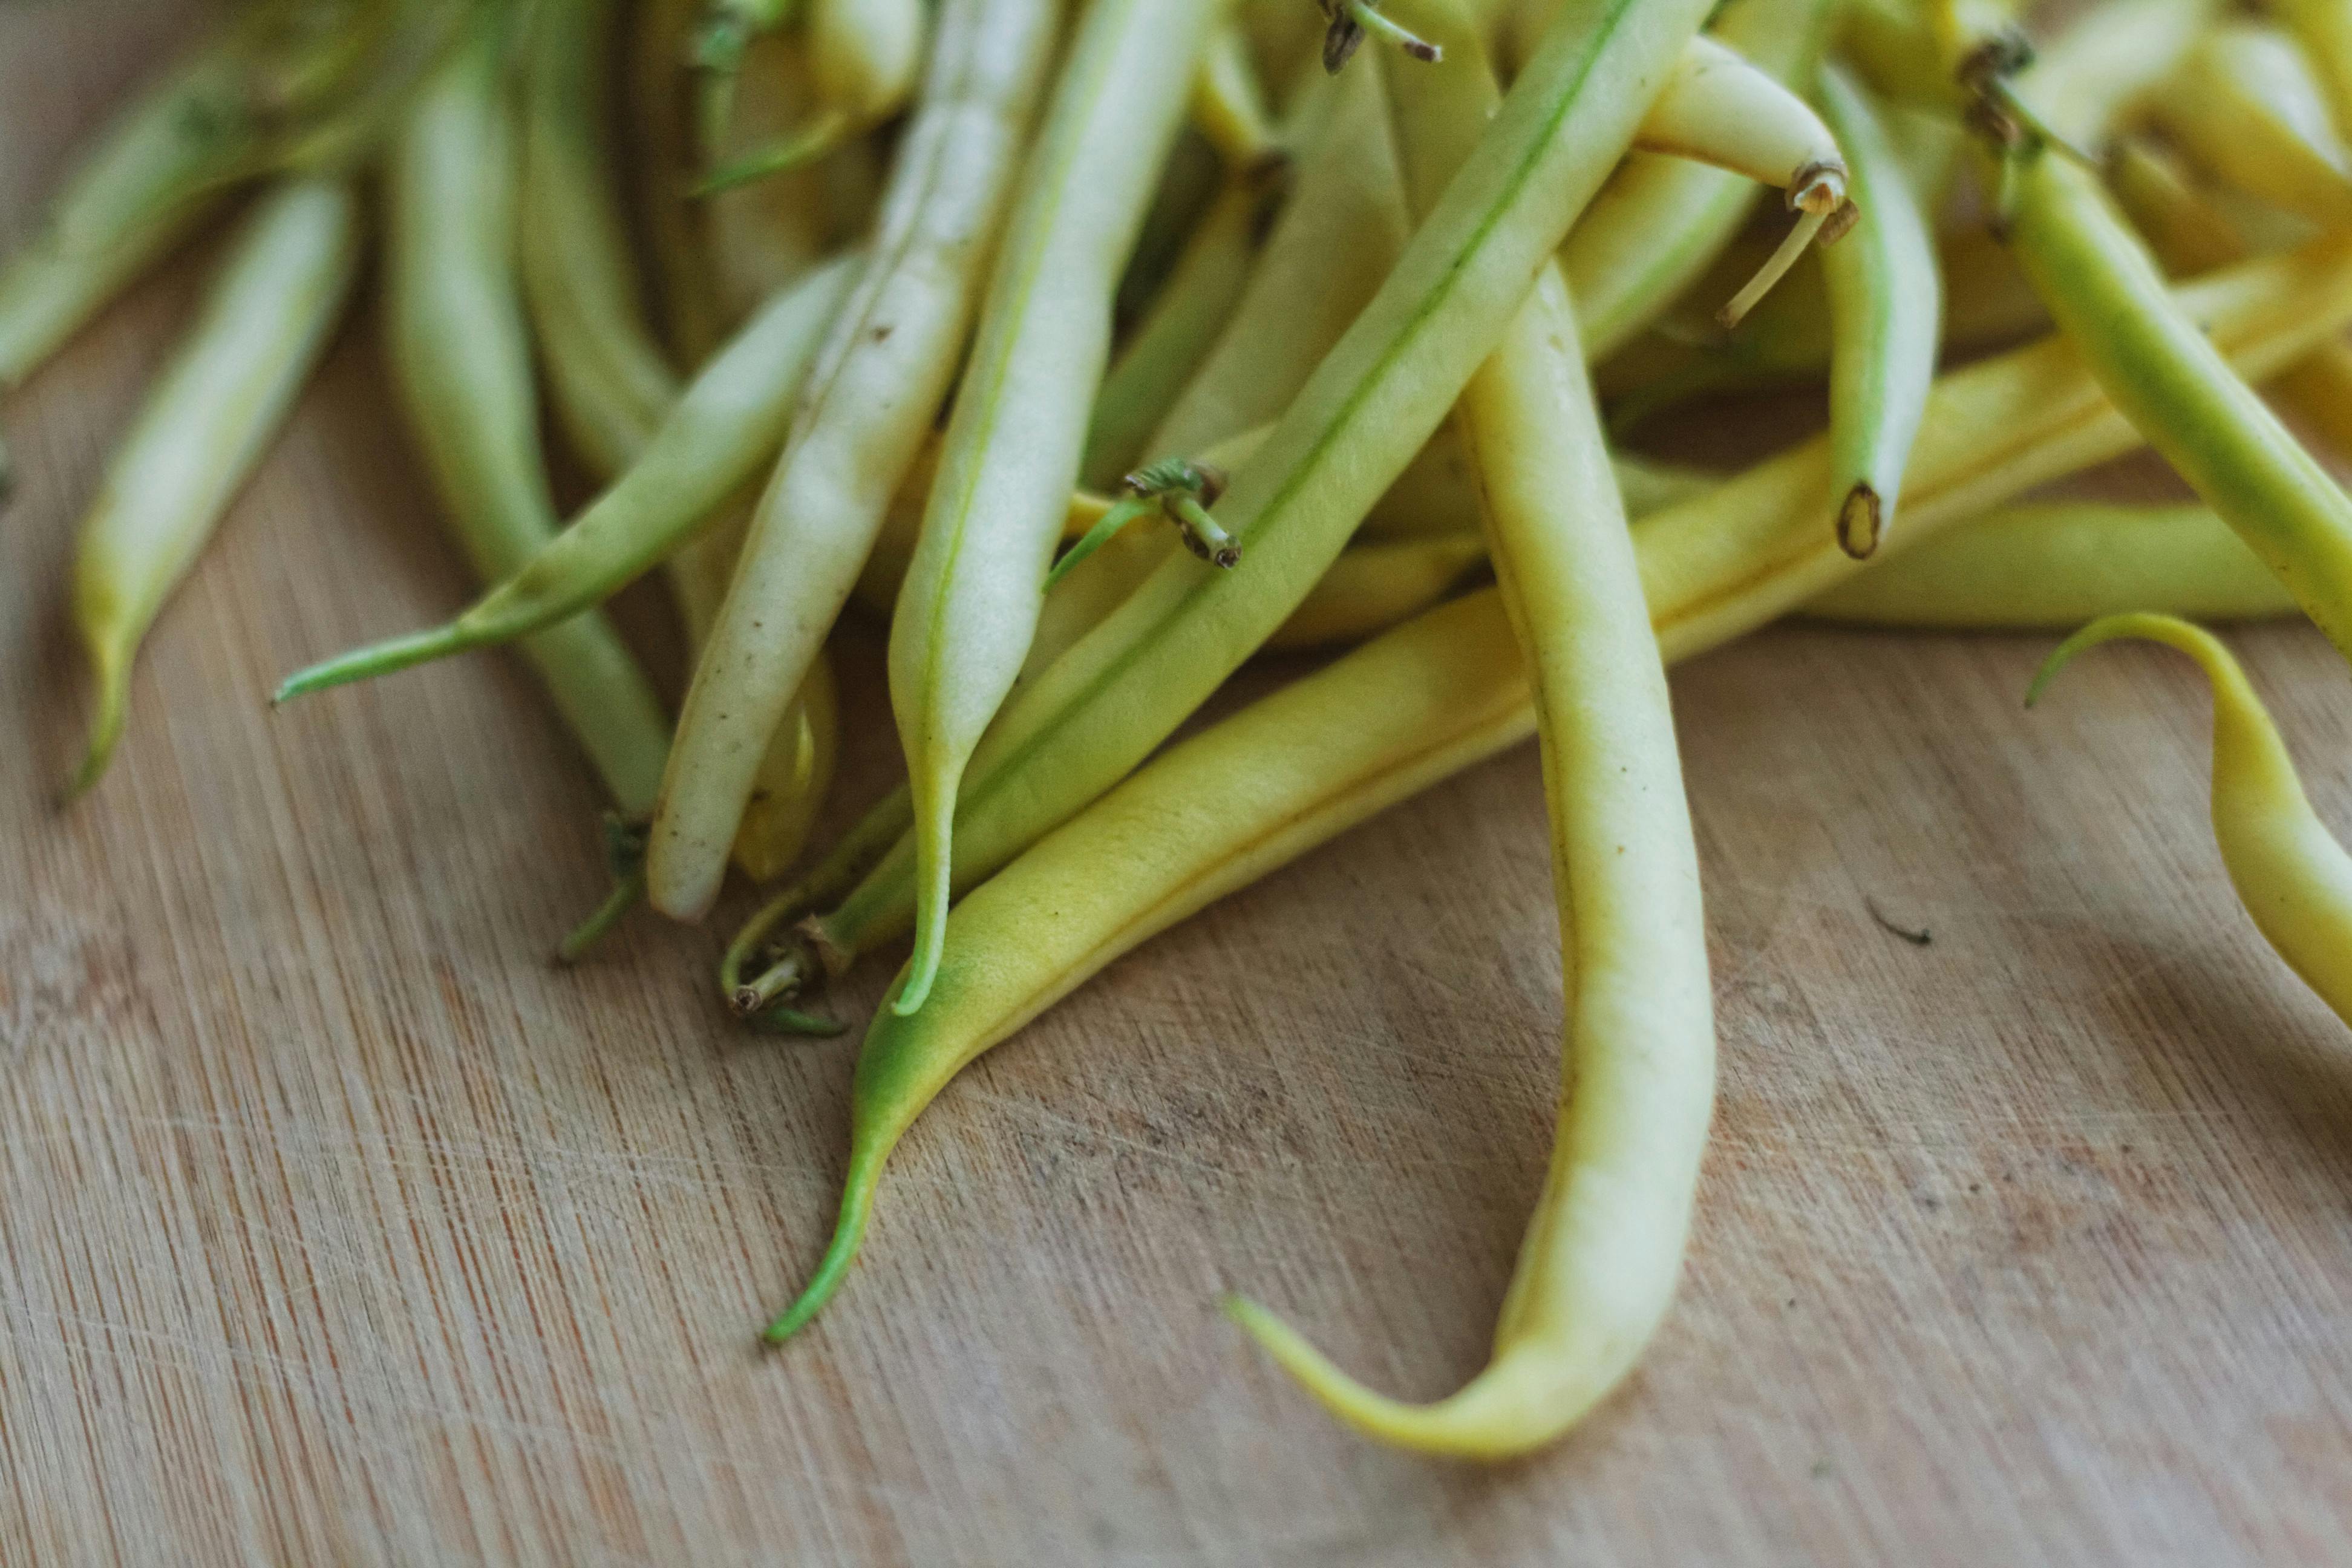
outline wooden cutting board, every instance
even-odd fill
[[[2352,1038],[2262,945],[2225,884],[2204,819],[2205,697],[2183,660],[2137,647],[2088,658],[2034,715],[2018,699],[2048,639],[1774,631],[1679,669],[1674,686],[1706,879],[1723,1061],[1717,1123],[1680,1303],[1633,1382],[1565,1444],[1497,1470],[1423,1462],[1348,1436],[1276,1375],[1214,1310],[1221,1289],[1245,1285],[1384,1389],[1435,1395],[1475,1368],[1549,1145],[1560,993],[1535,756],[1524,747],[1381,818],[1132,955],[957,1083],[904,1147],[859,1271],[818,1329],[781,1354],[751,1338],[818,1255],[840,1172],[854,1038],[801,1049],[745,1038],[712,998],[717,933],[641,922],[583,971],[549,968],[553,935],[600,892],[593,784],[518,664],[483,656],[268,711],[273,679],[319,654],[446,614],[467,593],[386,397],[372,319],[358,321],[147,648],[120,761],[93,797],[58,813],[87,690],[63,614],[73,525],[204,269],[174,264],[1,407],[23,474],[0,537],[0,1562],[26,1563],[1433,1564],[2327,1563],[2352,1552]],[[50,0],[0,8],[0,240],[17,240],[83,132],[191,24],[159,0]],[[2316,634],[2297,626],[2234,636],[2333,822],[2352,827],[2352,681]],[[870,634],[849,658],[856,752],[836,819],[884,785],[892,751]],[[859,1018],[884,978],[872,971],[832,1002]],[[656,605],[632,622],[677,676]]]

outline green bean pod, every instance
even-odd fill
[[[281,700],[531,636],[601,604],[711,524],[729,499],[778,450],[809,367],[862,264],[862,258],[838,259],[781,293],[718,354],[669,408],[635,460],[567,527],[540,545],[464,613],[442,626],[395,637],[327,659],[288,679],[276,694]]]
[[[2199,505],[2138,506],[2083,502],[2056,502],[2004,509],[1962,524],[1802,605],[1807,617],[1862,626],[1983,631],[2063,629],[2130,608],[2159,606],[2171,613],[2208,620],[2255,620],[2300,614],[2298,605],[2268,569],[2210,509]]]
[[[1849,161],[1853,200],[1861,215],[1848,235],[1822,254],[1833,331],[1830,379],[1832,470],[1831,493],[1839,543],[1859,559],[1873,553],[1895,514],[1903,475],[1937,367],[1942,328],[1942,288],[1933,236],[1874,108],[1859,86],[1834,67],[1824,67],[1819,81],[1823,110]]]
[[[132,105],[110,130],[56,198],[35,235],[0,269],[0,388],[13,387],[26,378],[125,285],[170,248],[227,195],[252,156],[256,140],[249,121],[246,74],[234,51],[217,46],[195,56]]]
[[[1788,191],[1792,208],[1831,210],[1843,199],[1843,161],[1836,137],[1805,100],[1733,49],[1704,34],[1693,38],[1636,132],[1635,148],[1710,164]]]
[[[362,225],[359,199],[348,180],[318,178],[286,182],[270,192],[246,221],[190,334],[154,386],[110,464],[100,492],[82,527],[75,572],[74,619],[96,675],[98,696],[89,750],[68,791],[76,795],[96,782],[116,747],[126,714],[131,670],[140,644],[275,435],[322,353],[349,298],[359,265]]]
[[[1120,271],[1139,236],[1155,177],[1181,128],[1193,65],[1214,18],[1216,0],[1094,0],[1080,24],[1018,195],[942,447],[940,468],[892,622],[888,658],[891,696],[915,800],[918,903],[916,959],[894,1005],[913,1012],[929,990],[948,915],[954,803],[964,767],[1017,677],[1035,627],[1045,581],[1083,454],[1087,415],[1108,357],[1112,309]]]
[[[2228,217],[2192,184],[2168,156],[2140,141],[2125,141],[2113,149],[2106,164],[2107,184],[2123,210],[2162,264],[2174,277],[2193,276],[2243,259],[2251,248]],[[2330,341],[2268,383],[2269,395],[2282,409],[2334,447],[2338,455],[2352,453],[2352,346],[2338,339]]]
[[[821,353],[687,697],[648,849],[648,892],[656,906],[679,919],[698,919],[717,897],[731,842],[755,783],[758,759],[822,646],[870,550],[892,498],[927,438],[934,414],[952,382],[1062,14],[1056,0],[947,0],[937,18],[929,78],[896,160],[868,265]]]
[[[519,241],[520,273],[548,381],[551,405],[571,447],[601,479],[610,480],[634,462],[678,395],[677,378],[644,324],[641,285],[616,201],[600,99],[608,71],[614,0],[541,0],[530,24],[525,89],[524,168]]]
[[[2287,36],[2255,22],[2226,22],[2210,30],[2154,106],[2158,121],[2190,157],[2230,184],[2327,227],[2352,225],[2352,154],[2332,123],[2329,108],[2299,48]]]
[[[2063,329],[2076,343],[2116,405],[2201,497],[2261,555],[2338,647],[2352,651],[2352,500],[2236,374],[2194,320],[2172,300],[2152,258],[2113,209],[2092,173],[2034,142],[2010,154],[2008,232],[2022,265]]]
[[[2235,659],[2211,634],[2172,616],[2134,613],[2096,621],[2067,640],[2041,668],[2027,700],[2032,706],[2061,668],[2087,648],[2125,637],[2167,644],[2195,659],[2211,685],[2213,719],[2210,817],[2222,859],[2242,902],[2270,945],[2340,1018],[2352,1023],[2352,859],[2313,810],[2273,722]]]
[[[396,384],[457,541],[479,577],[496,582],[520,569],[558,528],[541,452],[530,348],[514,263],[519,158],[505,98],[504,33],[479,24],[426,84],[394,140],[387,168],[387,333]],[[669,726],[649,681],[609,623],[593,610],[534,635],[525,647],[624,815],[641,815],[654,805]]]
[[[1435,429],[1522,301],[1538,268],[1630,142],[1648,98],[1705,15],[1705,0],[1594,0],[1531,62],[1376,297],[1324,361],[1219,503],[1219,519],[1244,552],[1240,569],[1214,574],[1186,558],[1171,559],[1078,644],[1017,691],[977,751],[967,775],[954,847],[953,884],[967,886],[1100,794],[1150,751],[1297,608],[1373,502]],[[853,950],[900,929],[913,870],[912,845],[901,844],[826,921],[836,946]]]

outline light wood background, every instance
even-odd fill
[[[1384,1388],[1433,1395],[1475,1367],[1546,1153],[1560,996],[1535,762],[1525,748],[1391,814],[1131,956],[958,1083],[904,1146],[860,1269],[819,1328],[781,1354],[750,1337],[818,1255],[838,1178],[854,1038],[805,1049],[746,1040],[712,1003],[713,934],[643,923],[583,972],[548,968],[552,935],[599,892],[593,786],[517,664],[479,657],[269,712],[268,686],[309,658],[446,613],[466,592],[386,400],[371,320],[358,321],[148,647],[115,771],[73,811],[48,805],[79,749],[85,684],[63,620],[72,525],[204,269],[175,264],[1,408],[24,473],[0,537],[0,1560],[9,1563],[2284,1564],[2352,1561],[2352,1039],[2263,947],[2229,893],[2203,819],[2206,708],[2186,663],[2146,648],[2101,652],[2030,717],[2018,699],[2047,640],[1775,631],[1679,670],[1674,683],[1707,885],[1723,1059],[1719,1111],[1681,1302],[1630,1387],[1557,1450],[1497,1470],[1425,1463],[1345,1436],[1272,1372],[1213,1310],[1221,1288],[1245,1284]],[[57,0],[0,6],[0,241],[19,238],[72,144],[190,23],[156,0]],[[2315,633],[2273,627],[2233,637],[2291,735],[2323,813],[2352,828],[2352,682]],[[881,787],[890,749],[868,637],[848,705],[862,754],[842,806]],[[1914,948],[1874,924],[1866,901],[1934,938]],[[862,1016],[878,973],[836,999]]]

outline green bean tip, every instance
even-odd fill
[[[2029,686],[2023,705],[2029,710],[2036,706],[2060,671],[2083,651],[2113,633],[2103,630],[2108,623],[2102,621],[2094,623],[2071,636],[2052,651],[2038,668]]]
[[[122,680],[110,673],[101,673],[99,705],[84,757],[57,798],[58,809],[69,807],[90,790],[108,768],[122,731],[127,698]]]

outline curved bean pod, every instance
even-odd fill
[[[345,179],[289,181],[270,193],[246,221],[191,332],[156,383],[115,455],[80,535],[75,574],[74,616],[97,679],[98,698],[89,750],[68,792],[77,795],[95,783],[111,754],[124,722],[131,666],[140,644],[283,421],[340,321],[359,268],[362,225],[358,195]]]
[[[1838,141],[1818,113],[1803,100],[1737,51],[1704,34],[1693,38],[1636,132],[1636,148],[1713,165],[1788,191],[1791,206],[1807,212],[1832,210],[1843,201],[1845,164]]]
[[[2244,907],[2272,948],[2339,1017],[2352,1023],[2352,859],[2312,809],[2278,731],[2236,660],[2210,633],[2172,616],[2132,613],[2097,621],[2069,638],[2042,666],[2026,700],[2032,707],[2061,668],[2085,649],[2123,637],[2145,638],[2174,647],[2197,661],[2211,687],[2213,723],[2210,817],[2225,867]]]
[[[1234,1318],[1332,1413],[1372,1436],[1423,1451],[1493,1459],[1526,1452],[1565,1432],[1628,1372],[1661,1320],[1677,1278],[1713,1098],[1714,1028],[1696,847],[1684,795],[1666,684],[1563,279],[1552,264],[1464,393],[1458,423],[1478,481],[1500,595],[1528,665],[1538,722],[1568,998],[1557,1144],[1499,1319],[1489,1363],[1461,1389],[1430,1405],[1409,1405],[1370,1392],[1263,1308],[1236,1297],[1227,1303]],[[1418,140],[1442,160],[1448,141],[1475,135],[1488,110],[1477,93],[1428,94],[1427,115],[1457,119]],[[1430,34],[1466,60],[1457,78],[1493,89],[1459,21],[1433,4]]]
[[[869,264],[821,353],[685,701],[648,849],[648,890],[655,906],[679,919],[698,919],[717,896],[730,843],[755,781],[758,761],[856,581],[893,495],[919,452],[954,374],[1061,15],[1056,0],[946,0],[934,28],[933,59],[920,105],[901,142]]]
[[[1644,611],[1633,547],[1612,479],[1563,283],[1549,269],[1516,325],[1465,393],[1463,426],[1481,474],[1502,599],[1530,665],[1541,741],[1569,998],[1557,1142],[1484,1368],[1458,1391],[1430,1405],[1411,1405],[1365,1389],[1264,1308],[1236,1297],[1227,1305],[1242,1326],[1335,1415],[1371,1436],[1423,1451],[1495,1460],[1527,1452],[1563,1434],[1628,1373],[1663,1316],[1676,1284],[1713,1100],[1715,1039],[1696,846],[1685,801],[1663,664]]]
[[[1523,739],[1532,726],[1525,675],[1507,624],[1489,592],[1440,608],[1174,747],[961,900],[950,918],[950,938],[930,1003],[914,1016],[879,1009],[863,1044],[852,1091],[851,1153],[839,1219],[824,1258],[798,1299],[766,1331],[776,1342],[802,1331],[837,1289],[859,1250],[885,1163],[900,1136],[958,1071],[1128,950],[1317,844],[1476,759]]]

